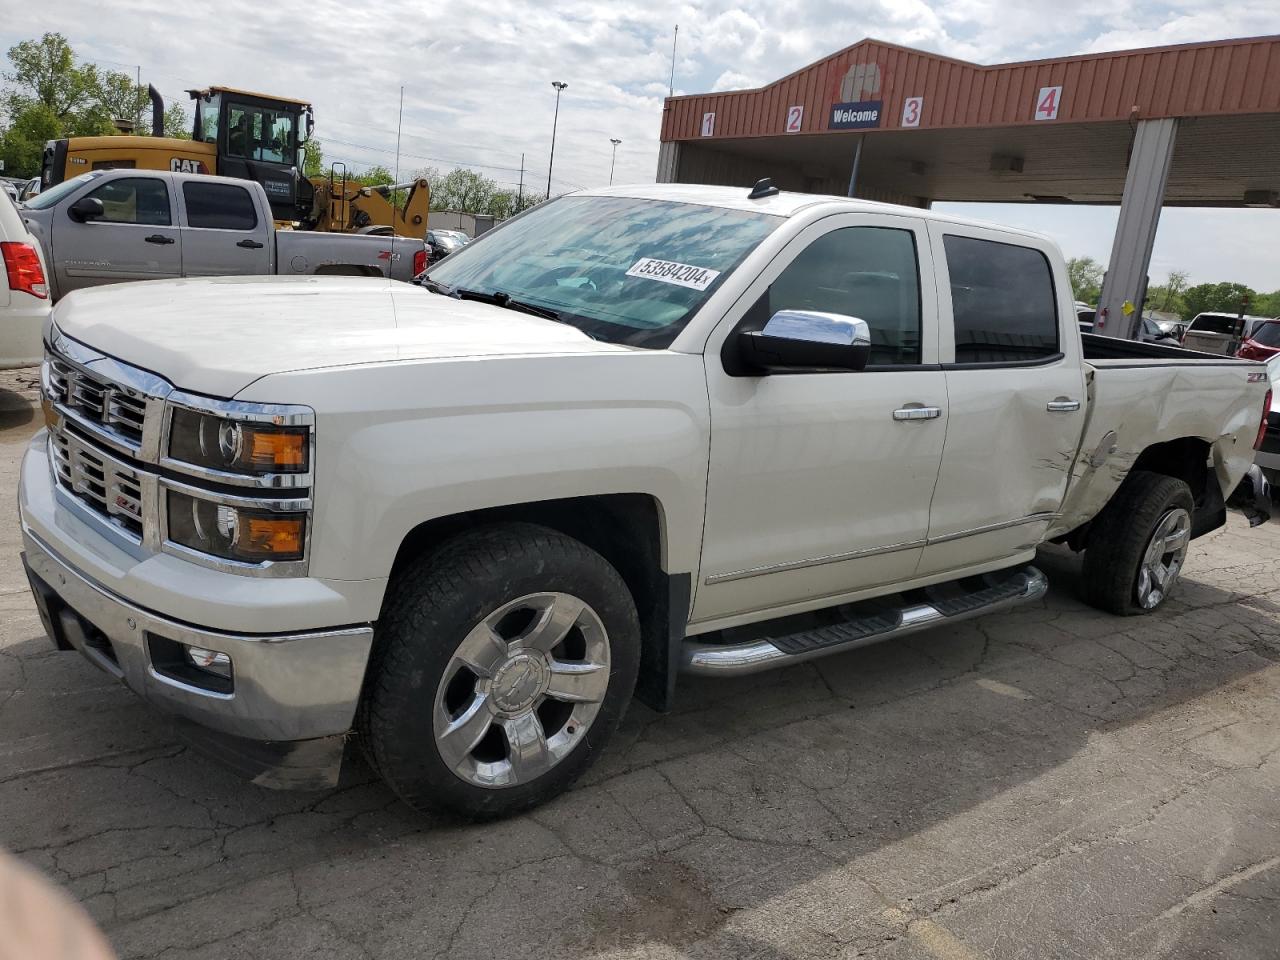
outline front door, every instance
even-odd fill
[[[52,246],[59,291],[63,295],[79,288],[114,282],[174,278],[181,276],[182,255],[179,232],[166,179],[161,176],[138,176],[108,180],[61,203],[52,221]],[[67,211],[71,204],[85,196],[102,200],[104,216],[81,223],[71,218]]]
[[[950,408],[946,443],[930,518],[928,544],[918,572],[932,576],[969,567],[1018,561],[1036,547],[1061,506],[1083,430],[1085,411],[1084,378],[1069,282],[1063,270],[1056,277],[1050,264],[1061,259],[1043,241],[980,228],[962,228],[936,222],[931,226],[939,270],[941,343]]]
[[[705,354],[711,413],[710,464],[702,560],[693,613],[694,631],[725,625],[764,609],[790,612],[830,605],[859,591],[912,577],[927,535],[929,508],[943,447],[947,403],[944,375],[937,366],[936,307],[929,243],[923,220],[891,215],[843,214],[823,219],[796,238],[751,287],[710,338]],[[796,372],[760,376],[742,372],[734,362],[738,331],[759,329],[781,309],[807,309],[861,318],[870,325],[872,358],[866,371]],[[906,419],[896,411],[926,409],[926,418]]]

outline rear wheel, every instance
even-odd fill
[[[1189,548],[1195,501],[1187,483],[1178,479],[1146,471],[1133,471],[1093,523],[1083,561],[1081,589],[1084,600],[1097,608],[1121,615],[1146,614],[1160,607],[1167,599],[1183,566]]]
[[[406,802],[418,809],[444,808],[474,819],[504,816],[541,803],[566,789],[604,747],[632,696],[638,667],[639,626],[634,603],[623,579],[604,558],[572,538],[532,524],[512,523],[468,532],[407,567],[390,586],[360,718],[362,740],[376,770]]]

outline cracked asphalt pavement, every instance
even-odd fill
[[[11,494],[0,524],[0,842],[80,899],[124,958],[448,957],[845,958],[1261,958],[1280,953],[1280,524],[1250,531],[1239,519],[1193,545],[1181,585],[1165,610],[1149,618],[1119,619],[1090,610],[1075,599],[1076,561],[1067,552],[1045,551],[1038,562],[1055,584],[1044,603],[755,678],[680,682],[680,709],[660,717],[635,704],[608,752],[572,793],[527,816],[481,827],[419,818],[361,768],[340,789],[324,794],[275,793],[255,788],[180,746],[159,716],[75,653],[55,653],[43,635],[18,562],[19,539]],[[20,451],[35,428],[30,387],[8,373],[0,381],[0,488],[13,491]]]

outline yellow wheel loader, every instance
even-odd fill
[[[147,89],[152,102],[152,137],[121,135],[66,138],[45,143],[41,175],[42,189],[92,170],[129,168],[202,173],[253,180],[263,185],[278,225],[316,231],[393,234],[423,239],[426,233],[431,191],[426,180],[367,187],[349,179],[343,164],[340,177],[332,167],[328,177],[307,178],[302,175],[304,144],[313,129],[313,110],[308,102],[222,87],[188,91],[196,105],[192,140],[163,137],[164,102],[153,85]],[[408,191],[403,208],[393,201],[398,190]]]

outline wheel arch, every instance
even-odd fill
[[[659,499],[651,494],[625,493],[544,500],[472,510],[425,520],[408,531],[397,548],[388,583],[388,591],[405,565],[461,533],[477,527],[508,522],[527,522],[547,527],[574,538],[602,555],[619,573],[630,590],[640,618],[642,650],[636,697],[658,712],[670,709],[677,669],[677,658],[689,607],[692,578],[688,573],[668,574],[665,512]]]

